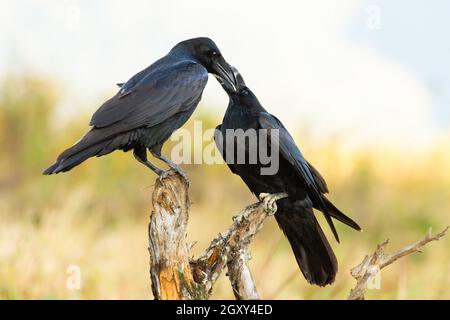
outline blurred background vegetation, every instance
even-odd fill
[[[59,102],[61,89],[51,80],[34,75],[15,75],[2,79],[0,98],[0,140],[2,148],[0,155],[0,299],[27,299],[31,298],[60,299],[96,298],[149,299],[151,294],[148,272],[147,226],[151,203],[151,194],[155,176],[134,160],[131,154],[116,152],[106,158],[89,160],[69,173],[49,177],[41,175],[42,170],[53,162],[58,153],[76,141],[87,129],[89,114],[85,113],[62,122],[56,121],[55,110]],[[439,231],[449,224],[450,198],[450,140],[438,141],[425,152],[400,152],[389,148],[371,147],[351,151],[340,148],[340,138],[319,144],[308,141],[308,130],[299,128],[296,140],[309,160],[320,170],[327,180],[331,191],[330,198],[363,227],[364,231],[359,233],[337,223],[342,242],[338,245],[330,236],[328,228],[319,217],[339,260],[340,268],[335,284],[324,288],[309,286],[301,276],[287,242],[271,217],[252,245],[251,267],[262,297],[270,299],[343,299],[355,283],[349,274],[350,268],[360,262],[365,255],[373,251],[377,243],[390,238],[389,250],[396,249],[421,238],[430,226]],[[238,177],[232,175],[225,165],[184,165],[192,180],[191,195],[192,205],[188,236],[190,242],[198,241],[193,250],[194,254],[201,252],[215,235],[230,224],[232,216],[255,199]],[[415,254],[382,271],[381,290],[369,290],[368,299],[450,299],[450,236],[438,242],[430,244],[422,254]],[[66,286],[69,265],[79,265],[83,283],[80,290],[69,290]],[[185,127],[192,129],[192,120],[203,120],[203,128],[215,127],[223,115],[209,115],[198,111]],[[213,298],[233,298],[232,291],[223,274],[214,291]],[[164,149],[170,150],[170,142]]]

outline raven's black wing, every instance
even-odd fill
[[[306,161],[313,177],[316,183],[319,190],[322,194],[325,194],[329,192],[328,187],[326,182],[318,170],[311,165],[308,161]]]
[[[97,128],[114,127],[114,132],[126,131],[145,126],[151,127],[163,121],[177,113],[192,107],[193,103],[199,100],[206,85],[208,78],[207,70],[199,64],[189,61],[181,61],[181,62],[164,65],[154,70],[147,69],[139,73],[124,84],[116,95],[104,103],[93,115],[90,124]]]
[[[296,145],[292,137],[284,126],[277,118],[270,114],[265,112],[260,112],[258,120],[259,124],[262,129],[267,129],[269,135],[273,135],[275,133],[271,130],[278,130],[278,139],[274,139],[275,143],[278,141],[278,147],[280,155],[281,156],[290,163],[307,189],[309,196],[318,203],[320,208],[324,215],[337,241],[339,242],[339,238],[326,205],[323,200],[321,194],[326,188],[326,184],[324,184],[323,178],[316,181],[317,170],[311,168]]]
[[[234,162],[228,163],[226,159],[226,146],[223,145],[224,139],[225,139],[225,135],[222,131],[222,123],[215,128],[214,140],[217,148],[221,154],[225,162],[226,163],[233,174],[237,174],[236,170],[235,169]]]

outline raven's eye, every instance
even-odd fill
[[[215,57],[219,56],[219,53],[217,51],[213,51],[209,54],[211,54],[211,56]]]
[[[246,96],[249,94],[248,90],[244,89],[242,90],[241,91],[241,95]]]

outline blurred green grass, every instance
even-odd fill
[[[50,81],[35,75],[23,75],[4,78],[0,95],[0,141],[3,148],[0,157],[0,299],[114,299],[150,299],[151,295],[148,273],[147,228],[154,175],[128,155],[117,151],[111,156],[90,160],[69,173],[48,177],[40,174],[54,160],[58,153],[78,139],[86,131],[89,114],[84,114],[59,127],[54,125],[54,112],[59,100],[59,89]],[[340,269],[335,284],[324,288],[309,286],[301,276],[287,242],[271,217],[252,245],[251,267],[262,297],[272,299],[344,299],[355,282],[349,274],[350,268],[359,263],[365,255],[371,253],[379,242],[391,238],[388,250],[394,250],[421,238],[431,225],[437,232],[449,224],[450,196],[450,139],[436,142],[427,153],[398,151],[379,147],[351,151],[340,148],[339,139],[320,145],[308,144],[307,132],[298,141],[308,158],[325,176],[331,190],[330,199],[362,225],[364,231],[359,234],[337,223],[342,243],[338,244],[329,237],[338,258]],[[184,165],[193,182],[190,193],[192,202],[188,241],[197,242],[192,251],[197,255],[208,245],[210,240],[229,225],[233,215],[255,200],[238,177],[231,174],[225,165]],[[381,290],[369,290],[368,299],[450,299],[450,293],[450,236],[430,245],[422,253],[405,258],[382,272]],[[67,290],[67,268],[70,264],[81,267],[82,286],[80,290]],[[185,127],[192,129],[194,120],[202,119],[204,128],[214,128],[223,116],[197,112]],[[232,292],[226,278],[221,276],[212,298],[233,298]],[[330,236],[327,227],[319,217],[326,233]],[[165,150],[170,150],[170,142]]]

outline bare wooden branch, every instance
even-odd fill
[[[364,300],[366,291],[370,282],[382,269],[391,264],[400,258],[401,258],[415,252],[421,252],[422,247],[432,241],[436,241],[443,237],[448,231],[449,227],[447,226],[443,231],[435,235],[432,234],[432,229],[430,228],[424,238],[395,252],[388,254],[384,253],[384,250],[390,240],[387,240],[377,246],[377,248],[371,256],[366,256],[362,262],[351,270],[352,277],[356,279],[357,283],[354,289],[352,289],[348,297],[349,300]]]
[[[186,232],[189,215],[189,206],[188,185],[182,176],[175,174],[161,179],[157,179],[153,193],[153,206],[148,229],[149,237],[150,271],[153,295],[157,299],[208,299],[212,292],[214,284],[224,269],[227,268],[227,273],[236,299],[260,299],[248,265],[250,257],[249,247],[257,232],[261,229],[266,218],[277,211],[276,201],[288,196],[284,193],[272,195],[268,194],[260,194],[260,202],[250,205],[233,218],[233,224],[223,233],[218,235],[211,243],[205,252],[197,259],[189,259],[190,246],[186,242]],[[388,240],[379,245],[373,254],[365,257],[362,262],[351,270],[351,274],[357,281],[355,288],[351,290],[348,300],[362,300],[370,282],[380,271],[400,258],[415,252],[420,252],[421,248],[432,241],[437,241],[447,233],[448,227],[440,233],[433,235],[430,229],[424,238],[395,252],[388,254],[384,252]]]
[[[228,276],[230,280],[233,290],[236,299],[241,300],[259,300],[260,298],[250,270],[248,264],[248,260],[250,259],[250,255],[249,248],[245,247],[237,251],[234,251],[229,254],[229,261],[227,265],[228,271]]]
[[[250,205],[233,218],[233,223],[224,234],[219,234],[219,236],[213,240],[208,248],[202,256],[196,260],[190,263],[196,271],[194,272],[208,288],[210,292],[213,285],[224,268],[227,266],[228,274],[233,290],[234,294],[237,299],[260,299],[248,266],[249,255],[249,245],[257,233],[262,227],[265,219],[277,211],[276,201],[288,195],[284,193],[274,195],[264,194],[260,196],[261,202]]]
[[[152,285],[152,289],[155,299],[173,300],[200,299],[206,299],[207,295],[203,286],[194,281],[189,262],[189,249],[186,243],[186,231],[189,215],[189,205],[188,188],[187,184],[181,176],[177,174],[161,179],[157,179],[152,197],[153,205],[152,211],[148,228],[149,240],[150,266],[150,273]]]
[[[189,215],[189,208],[188,185],[180,175],[176,174],[161,179],[157,179],[153,193],[153,207],[148,230],[149,234],[150,271],[154,299],[208,299],[212,291],[212,287],[226,266],[228,270],[228,274],[236,299],[259,299],[248,264],[250,255],[249,246],[255,235],[262,227],[267,216],[272,215],[276,212],[276,201],[287,196],[287,194],[270,195],[266,194],[261,195],[261,201],[247,207],[233,219],[232,225],[222,234],[215,238],[205,252],[197,260],[189,259],[189,246],[186,242],[186,232]]]

